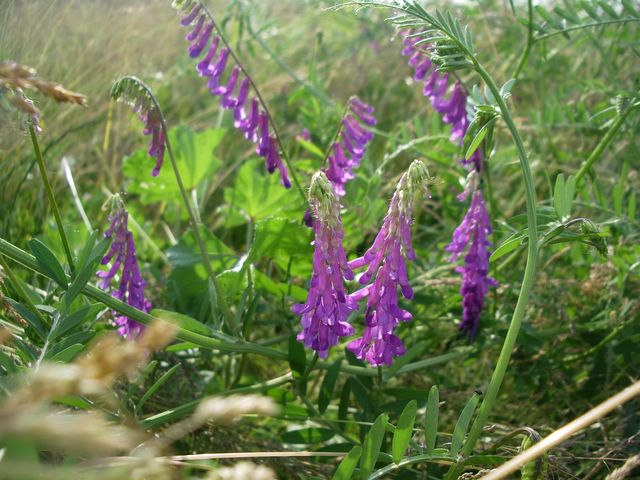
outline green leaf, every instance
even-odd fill
[[[294,444],[312,444],[325,442],[331,439],[335,434],[333,430],[313,427],[288,431],[281,435],[281,439],[283,443]]]
[[[562,220],[565,218],[566,206],[565,181],[564,176],[561,172],[556,178],[556,181],[554,189],[554,207],[557,215],[560,220]]]
[[[69,363],[78,353],[84,349],[84,344],[73,344],[55,355],[55,356],[51,357],[51,361],[54,362]]]
[[[214,151],[221,142],[226,132],[224,129],[209,129],[196,133],[188,127],[180,125],[169,130],[169,139],[173,147],[177,165],[187,190],[195,189],[203,180],[210,177],[221,165],[220,159],[214,155]],[[179,199],[180,192],[167,154],[165,159],[165,163],[158,176],[152,178],[151,173],[157,159],[149,156],[146,147],[137,151],[125,159],[123,167],[123,173],[130,181],[128,189],[129,193],[138,193],[142,203],[147,204],[170,199]]]
[[[342,359],[338,359],[328,368],[321,385],[318,400],[318,409],[320,413],[324,413],[326,410],[332,398],[334,389],[338,378],[342,363]]]
[[[47,336],[48,329],[46,325],[43,324],[39,317],[30,310],[24,305],[12,299],[6,298],[9,303],[24,320],[34,329],[35,333],[39,336],[41,340],[45,340]]]
[[[98,312],[105,307],[101,304],[92,304],[81,309],[69,315],[64,315],[55,327],[51,331],[49,335],[49,341],[52,342],[63,335],[95,316]]]
[[[61,287],[66,290],[68,285],[66,275],[62,266],[57,259],[55,255],[44,243],[37,239],[33,239],[29,241],[29,246],[38,263],[47,274],[51,278]]]
[[[333,480],[351,480],[353,472],[360,458],[362,450],[361,446],[354,446],[349,452],[347,456],[345,456],[338,466],[333,476]]]
[[[511,77],[500,89],[500,95],[505,99],[509,96],[512,89],[516,82],[516,79],[512,78]]]
[[[492,119],[483,126],[477,133],[468,148],[465,154],[465,160],[469,160],[469,159],[477,149],[489,131],[496,119]]]
[[[290,265],[290,274],[299,277],[309,277],[312,269],[311,259],[313,254],[313,248],[311,244],[313,237],[312,230],[301,224],[299,220],[292,220],[284,218],[270,218],[264,219],[256,223],[254,237],[248,257],[247,263],[255,263],[264,258],[272,259],[283,271],[287,271],[292,258],[296,260]]]
[[[628,215],[629,219],[633,222],[635,221],[636,207],[636,195],[632,192],[631,192],[629,197],[628,204]]]
[[[227,188],[224,192],[224,197],[228,210],[240,212],[254,222],[267,217],[276,215],[299,220],[303,211],[300,198],[295,189],[286,189],[281,186],[278,174],[270,175],[264,172],[264,162],[259,162],[245,162],[239,170],[233,188]],[[230,217],[226,220],[226,226],[232,226],[247,223],[243,217]]]
[[[98,229],[92,231],[89,237],[86,241],[77,259],[76,264],[76,269],[79,270],[83,269],[90,257],[92,251],[96,243],[98,234]]]
[[[211,333],[208,327],[197,320],[186,315],[176,312],[160,309],[154,309],[149,313],[153,316],[161,319],[186,330],[206,336],[210,336]]]
[[[304,345],[297,340],[295,335],[289,336],[288,353],[289,364],[294,377],[301,378],[306,369],[306,362],[305,349]]]
[[[515,250],[521,246],[524,245],[528,237],[524,234],[520,232],[517,232],[510,237],[501,244],[491,255],[489,259],[491,263],[495,262],[502,257],[507,254]]]
[[[474,394],[467,403],[462,411],[454,428],[451,445],[451,457],[456,458],[461,448],[470,423],[470,422],[480,398],[478,394]]]
[[[425,433],[425,445],[427,454],[431,454],[436,446],[439,413],[439,391],[437,386],[433,385],[429,392],[426,408],[424,425]]]
[[[78,266],[75,276],[64,297],[66,305],[70,306],[72,302],[97,271],[99,262],[103,258],[111,243],[111,239],[105,238],[99,242],[92,250],[82,267]]]
[[[87,330],[73,333],[63,339],[51,347],[45,354],[45,359],[50,359],[54,357],[61,352],[70,346],[77,344],[81,344],[86,345],[95,335],[95,331]]]
[[[407,404],[399,418],[394,434],[392,444],[392,454],[394,462],[398,464],[402,459],[411,439],[417,411],[417,403],[414,399],[407,403]]]
[[[390,367],[386,371],[383,376],[383,380],[388,380],[394,377],[399,370],[403,367],[409,363],[423,352],[427,344],[424,340],[416,344],[412,347],[402,356],[396,359]]]
[[[161,386],[169,380],[181,365],[180,364],[176,364],[167,371],[146,391],[142,397],[138,402],[136,406],[136,411],[140,411],[148,399],[152,397],[159,389]]]
[[[15,364],[11,358],[6,354],[2,351],[0,349],[0,366],[4,369],[7,374],[15,373],[17,370],[17,368]]]
[[[364,439],[360,461],[360,478],[363,480],[367,480],[371,474],[375,466],[380,451],[388,420],[387,414],[380,414],[376,419],[374,423]]]

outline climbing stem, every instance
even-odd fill
[[[473,56],[472,58],[475,68],[495,98],[504,120],[516,146],[522,171],[525,187],[526,209],[528,228],[528,249],[526,266],[519,294],[515,308],[496,366],[485,394],[477,416],[470,430],[468,438],[464,445],[462,452],[465,456],[469,455],[480,437],[492,410],[505,375],[515,345],[525,312],[526,307],[534,281],[538,251],[538,241],[536,211],[536,199],[535,186],[529,160],[522,140],[509,110],[494,81],[484,68]]]
[[[63,246],[67,260],[72,271],[75,269],[75,266],[67,237],[63,225],[60,213],[51,185],[48,178],[45,163],[40,148],[36,133],[33,125],[29,124],[29,131],[42,180],[47,194],[48,200],[53,212],[58,230]]]

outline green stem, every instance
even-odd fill
[[[181,195],[189,216],[195,238],[199,248],[204,263],[205,269],[214,288],[219,305],[221,306],[226,323],[234,330],[237,326],[235,318],[232,314],[224,297],[224,293],[221,288],[217,280],[216,274],[213,270],[206,246],[200,234],[199,223],[191,205],[190,200],[183,183],[168,135],[168,129],[163,115],[159,114],[167,149]],[[160,113],[160,109],[156,99],[152,96],[153,100]]]
[[[42,180],[44,184],[48,199],[54,215],[58,230],[71,271],[75,270],[75,266],[67,237],[63,227],[63,225],[59,209],[50,183],[48,179],[46,168],[35,130],[31,123],[29,126],[29,131]]]
[[[593,165],[601,156],[604,151],[612,141],[615,135],[631,112],[636,107],[632,105],[619,114],[607,132],[583,164],[576,175],[576,183],[579,183],[587,173],[589,173]]]
[[[494,371],[477,416],[470,430],[468,438],[461,452],[466,456],[470,454],[481,435],[484,427],[487,422],[503,380],[516,342],[534,280],[538,253],[538,241],[536,211],[536,199],[535,186],[528,157],[522,140],[509,110],[494,81],[484,68],[475,58],[471,57],[477,71],[493,95],[500,109],[504,120],[511,134],[517,149],[525,186],[527,224],[528,222],[528,250],[526,266],[520,292],[506,337]]]
[[[560,34],[564,34],[573,31],[590,28],[613,24],[618,24],[640,22],[640,18],[627,18],[623,19],[617,19],[586,24],[579,25],[541,35],[534,38],[534,43]]]
[[[533,19],[533,13],[532,0],[528,0],[528,33],[527,42],[520,58],[517,66],[511,78],[517,79],[518,78],[528,59],[532,46],[534,42]]]

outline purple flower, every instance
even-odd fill
[[[489,276],[489,252],[492,245],[488,238],[492,230],[488,214],[481,190],[477,189],[473,194],[470,206],[462,222],[454,232],[452,241],[445,249],[452,253],[450,261],[454,262],[466,251],[464,259],[464,265],[456,268],[457,272],[462,274],[462,284],[460,292],[463,297],[463,317],[459,327],[461,331],[465,332],[471,340],[476,336],[478,329],[485,296],[489,288],[497,286],[497,282]]]
[[[434,109],[442,114],[444,123],[452,125],[450,138],[452,142],[462,143],[465,134],[469,124],[466,109],[466,102],[467,96],[460,82],[455,82],[451,94],[447,96],[449,89],[449,74],[442,74],[436,71],[435,66],[430,59],[428,50],[417,44],[419,38],[410,36],[415,32],[407,31],[402,33],[404,46],[402,54],[409,57],[409,65],[414,68],[414,80],[419,81],[424,81],[423,94],[430,99]]]
[[[309,199],[313,215],[314,242],[313,269],[307,300],[304,304],[295,304],[292,309],[293,313],[301,316],[302,330],[296,338],[305,345],[316,351],[321,358],[326,358],[330,348],[338,343],[339,338],[352,335],[354,330],[347,320],[349,315],[357,309],[357,302],[345,293],[343,277],[348,280],[355,278],[348,264],[342,243],[344,232],[339,213],[340,205],[331,185],[324,173],[318,172],[312,177]]]
[[[156,163],[152,171],[152,176],[157,176],[158,175],[163,164],[165,148],[165,135],[158,115],[152,114],[151,112],[140,117],[145,124],[143,132],[146,135],[151,135],[152,139],[147,153],[152,157],[156,158]]]
[[[328,158],[329,166],[325,171],[327,176],[334,186],[335,193],[340,196],[345,195],[345,184],[354,177],[353,169],[359,166],[368,144],[373,139],[373,134],[364,128],[362,124],[370,127],[376,124],[377,120],[373,115],[373,107],[363,102],[359,98],[354,96],[348,102],[348,112],[342,120],[339,134],[336,141],[332,144]]]
[[[211,35],[216,27],[212,21],[207,21],[207,14],[199,2],[184,2],[181,8],[181,25],[194,27],[186,37],[191,44],[187,51],[192,58],[198,58],[208,45],[207,55],[195,65],[199,76],[208,77],[207,86],[212,95],[220,97],[221,108],[233,111],[234,126],[244,133],[245,138],[258,145],[256,152],[265,159],[265,165],[269,173],[279,170],[282,183],[288,189],[291,185],[287,170],[281,157],[279,143],[272,131],[271,119],[262,106],[257,95],[250,97],[251,82],[239,65],[234,65],[224,80],[231,55],[228,45],[218,51],[220,42],[225,43],[218,34]]]
[[[128,229],[128,213],[124,208],[119,196],[114,196],[112,201],[113,209],[109,216],[110,226],[105,233],[105,237],[113,239],[110,249],[101,261],[102,266],[111,263],[110,269],[98,271],[97,275],[100,279],[97,286],[104,290],[110,290],[112,282],[121,270],[119,288],[111,292],[112,296],[144,312],[150,312],[151,304],[149,300],[145,298],[144,291],[146,284],[140,272],[137,259],[135,243],[132,234]],[[127,317],[116,314],[115,322],[121,335],[127,337],[139,335],[143,329],[142,325]]]
[[[465,190],[457,198],[462,201],[472,194],[471,204],[460,226],[455,230],[452,241],[446,248],[452,255],[451,262],[455,262],[460,255],[468,249],[463,266],[457,267],[456,271],[462,274],[463,318],[459,328],[472,339],[476,336],[485,296],[490,286],[496,286],[497,282],[488,276],[490,250],[492,245],[487,238],[491,231],[491,226],[479,183],[479,175],[484,165],[482,148],[478,148],[468,160],[461,159],[460,163],[470,171]],[[414,80],[424,81],[423,94],[431,100],[433,108],[441,114],[444,122],[452,126],[449,140],[462,145],[469,126],[469,121],[466,108],[467,95],[460,82],[455,82],[449,96],[449,79],[447,74],[441,74],[436,71],[429,57],[429,52],[416,45],[418,38],[412,36],[412,32],[403,32],[404,44],[403,55],[409,56],[409,63],[415,70]]]
[[[395,357],[403,355],[405,351],[402,340],[395,334],[396,327],[401,323],[412,320],[412,314],[398,306],[398,286],[406,299],[413,299],[413,290],[409,282],[405,258],[411,261],[416,258],[411,242],[411,228],[414,192],[420,189],[425,189],[428,173],[421,161],[414,161],[409,170],[401,178],[393,197],[381,228],[372,245],[361,257],[349,262],[349,268],[368,267],[358,280],[362,284],[368,284],[375,275],[373,282],[350,296],[355,302],[367,297],[367,305],[365,313],[365,329],[362,337],[349,343],[347,348],[355,354],[357,358],[364,360],[374,366],[390,365]]]

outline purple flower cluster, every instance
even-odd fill
[[[143,131],[144,135],[151,135],[151,142],[148,150],[148,154],[156,159],[156,163],[152,171],[152,176],[157,176],[158,175],[163,164],[165,149],[165,136],[162,127],[159,115],[155,110],[143,111],[138,108],[134,107],[134,109],[142,121],[146,125]]]
[[[333,183],[336,194],[340,196],[345,195],[345,184],[354,177],[353,169],[359,166],[364,155],[368,144],[373,139],[373,134],[364,128],[362,124],[370,127],[376,124],[378,120],[373,116],[374,108],[354,96],[348,101],[347,113],[342,120],[339,134],[336,141],[331,146],[331,152],[328,158],[329,166],[325,171],[328,178]]]
[[[492,245],[488,238],[492,231],[489,217],[481,190],[477,189],[472,195],[470,206],[462,222],[454,232],[452,242],[444,248],[452,254],[450,261],[454,262],[466,251],[464,259],[464,265],[457,267],[456,271],[462,275],[462,283],[460,292],[463,297],[463,317],[459,327],[464,332],[472,339],[476,336],[485,297],[490,287],[497,287],[497,282],[489,276],[489,252]]]
[[[488,276],[490,251],[492,244],[486,239],[491,230],[490,222],[478,180],[478,176],[485,164],[481,148],[477,148],[468,160],[461,159],[460,163],[470,171],[466,190],[458,197],[462,202],[471,194],[472,200],[468,211],[460,226],[455,230],[452,242],[445,248],[452,253],[451,262],[455,262],[460,255],[468,248],[468,253],[464,259],[464,265],[456,269],[462,276],[462,283],[460,292],[463,297],[463,318],[459,328],[472,338],[476,337],[485,296],[490,286],[497,286],[496,281]],[[402,54],[409,57],[409,63],[414,69],[414,80],[424,81],[423,93],[431,100],[433,108],[441,114],[444,122],[452,125],[450,141],[462,145],[469,126],[469,122],[466,109],[467,95],[459,81],[454,83],[451,93],[447,96],[450,87],[448,74],[438,73],[430,57],[429,49],[422,48],[417,44],[419,37],[414,31],[402,32],[404,47]]]
[[[373,244],[363,256],[348,263],[351,268],[368,267],[358,281],[366,285],[375,274],[375,281],[351,295],[356,301],[368,296],[365,317],[365,329],[362,337],[349,343],[347,347],[358,358],[366,361],[374,366],[391,364],[394,357],[405,354],[403,342],[394,332],[401,321],[408,321],[412,319],[412,314],[398,306],[398,284],[406,300],[413,298],[413,291],[409,283],[404,257],[410,260],[416,259],[411,245],[410,228],[411,219],[398,212],[399,197],[397,191],[393,198],[382,227],[376,237]]]
[[[200,57],[206,49],[206,55],[195,65],[199,75],[208,79],[208,88],[212,95],[219,97],[222,108],[233,112],[235,127],[244,133],[245,138],[256,144],[256,153],[265,159],[266,169],[272,174],[277,168],[280,172],[282,184],[288,189],[291,185],[287,170],[280,155],[279,144],[275,136],[271,133],[269,116],[257,96],[250,96],[251,82],[239,65],[234,65],[224,81],[223,81],[232,53],[220,36],[214,33],[216,27],[213,21],[209,20],[205,11],[199,1],[185,1],[180,8],[183,14],[181,24],[186,27],[191,25],[192,29],[186,38],[191,44],[187,51],[193,59]]]
[[[414,192],[425,189],[429,174],[421,161],[414,161],[408,171],[401,178],[382,226],[371,247],[359,258],[347,263],[342,243],[344,232],[339,215],[339,202],[333,186],[323,172],[318,172],[313,178],[310,192],[310,202],[314,216],[312,220],[315,234],[313,272],[307,302],[293,307],[293,313],[303,316],[301,322],[303,329],[297,338],[307,346],[317,351],[320,357],[325,358],[330,347],[336,345],[340,337],[352,335],[355,331],[347,321],[349,314],[357,310],[359,301],[367,298],[364,333],[362,337],[351,342],[347,346],[359,359],[364,360],[374,366],[391,364],[394,357],[404,354],[405,350],[401,340],[394,332],[401,321],[405,322],[412,319],[412,314],[398,306],[398,286],[406,299],[413,298],[413,291],[409,281],[405,259],[414,260],[416,256],[411,244],[411,227]],[[366,266],[367,270],[361,275],[359,281],[364,287],[350,295],[345,294],[343,279],[354,280],[353,269]]]
[[[292,311],[297,315],[301,315],[302,330],[296,339],[309,348],[316,350],[321,358],[326,358],[330,348],[338,343],[339,338],[352,335],[354,330],[347,320],[348,316],[357,309],[357,303],[345,293],[344,279],[351,280],[355,277],[348,264],[342,241],[344,231],[339,214],[339,203],[328,180],[324,173],[320,172],[313,176],[310,192],[310,202],[313,213],[313,228],[315,233],[313,263],[313,271],[306,303],[293,305]]]
[[[424,81],[423,94],[431,100],[433,108],[441,114],[445,123],[452,125],[450,140],[454,142],[461,143],[469,125],[466,109],[467,94],[461,84],[456,81],[449,96],[447,96],[450,89],[449,75],[440,73],[436,69],[430,57],[428,49],[423,48],[416,43],[421,39],[417,36],[413,36],[413,31],[402,31],[404,47],[402,51],[403,55],[409,57],[408,64],[414,68],[414,80],[419,81]]]
[[[128,229],[128,213],[122,206],[120,201],[116,201],[117,205],[109,216],[110,226],[105,233],[105,237],[113,239],[110,249],[101,261],[102,265],[107,265],[112,262],[109,269],[97,272],[97,276],[101,279],[98,283],[100,289],[109,290],[112,282],[121,269],[120,281],[118,289],[112,291],[112,296],[144,312],[150,312],[151,304],[149,300],[145,298],[144,291],[146,283],[142,277],[138,264],[135,244],[132,234]],[[119,332],[122,336],[138,336],[144,327],[132,319],[119,315],[114,318]]]
[[[403,355],[405,351],[402,340],[394,333],[397,326],[412,319],[412,314],[398,306],[398,287],[406,299],[413,299],[413,290],[409,282],[405,259],[412,261],[417,257],[411,243],[411,229],[414,191],[424,189],[428,174],[423,164],[416,160],[401,179],[394,194],[382,226],[372,245],[362,256],[349,262],[349,266],[354,269],[367,266],[367,270],[360,276],[359,283],[366,286],[351,295],[354,300],[359,301],[367,296],[367,304],[365,314],[365,329],[362,337],[349,343],[347,347],[358,358],[366,361],[373,366],[390,365],[394,357]],[[366,285],[375,277],[373,283]]]

